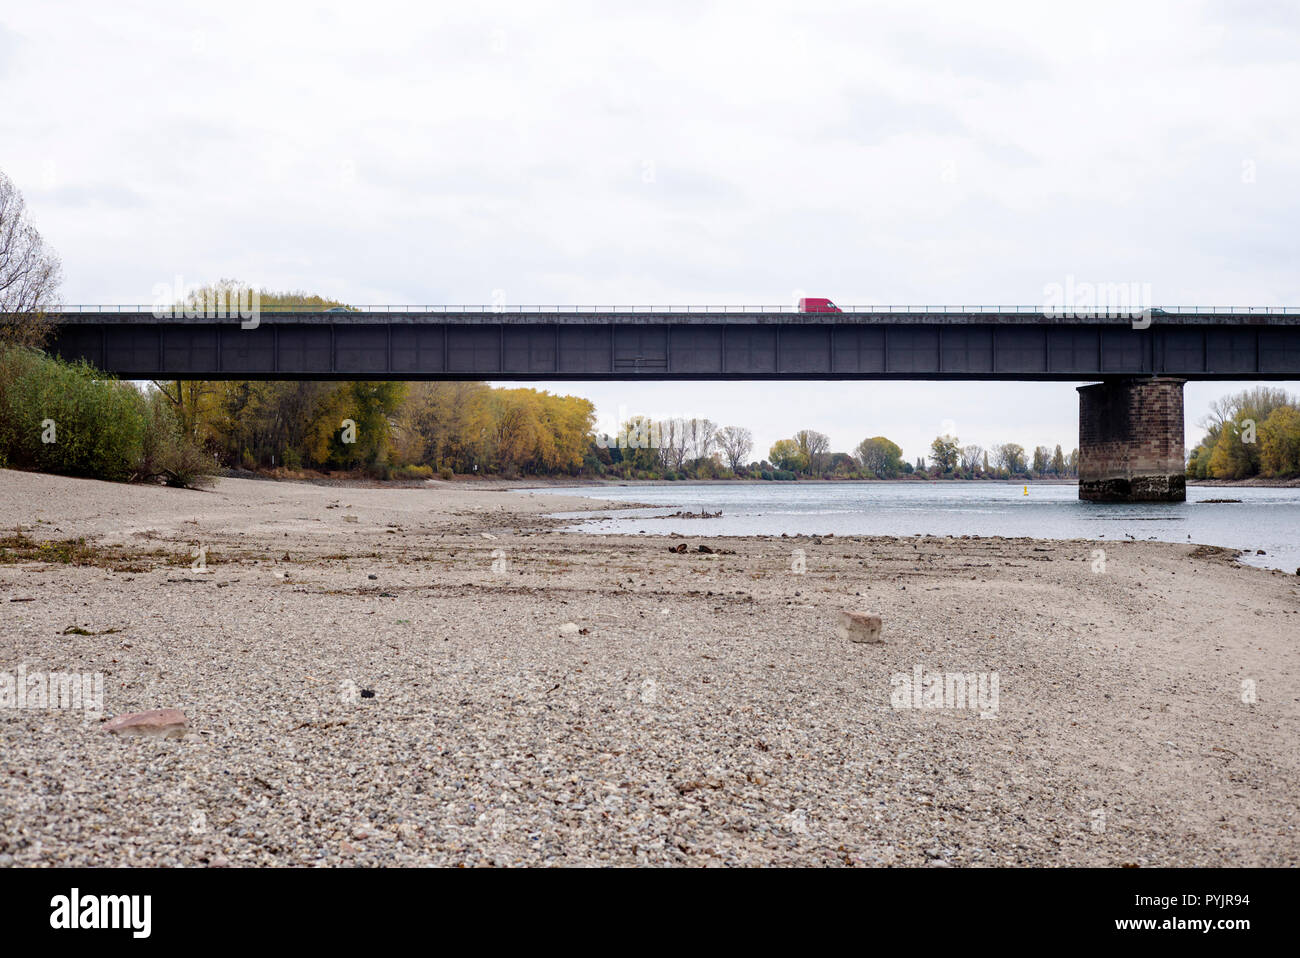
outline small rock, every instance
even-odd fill
[[[841,611],[838,630],[840,637],[858,643],[882,643],[881,635],[882,621],[880,616],[856,611]]]
[[[369,580],[377,580],[378,576],[375,574],[369,574],[368,577]]]
[[[564,636],[575,635],[579,634],[581,630],[577,624],[572,622],[565,622],[559,628],[559,633]]]
[[[374,690],[370,689],[360,689],[360,697],[365,698],[374,698],[376,694]]]
[[[126,736],[139,736],[169,738],[179,738],[185,735],[188,729],[187,719],[183,712],[177,709],[162,709],[119,715],[104,723],[103,730],[110,733]]]

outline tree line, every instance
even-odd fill
[[[1300,398],[1290,396],[1285,390],[1268,387],[1258,387],[1215,400],[1208,416],[1200,423],[1206,434],[1188,456],[1187,476],[1196,479],[1242,479],[1256,477],[1278,479],[1300,476]]]
[[[828,435],[811,429],[799,430],[793,437],[776,441],[762,460],[753,460],[753,435],[749,429],[737,426],[720,426],[708,419],[653,420],[636,416],[623,425],[616,436],[597,435],[585,466],[585,472],[628,478],[753,478],[773,480],[819,479],[976,478],[1066,478],[1077,476],[1078,452],[1039,446],[1030,455],[1018,444],[1002,444],[987,450],[978,445],[962,445],[955,437],[947,435],[935,438],[929,463],[923,456],[914,463],[903,460],[901,446],[884,436],[866,437],[851,452],[833,451]]]

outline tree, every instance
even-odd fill
[[[1051,453],[1045,446],[1038,446],[1034,449],[1032,464],[1032,473],[1040,477],[1046,473],[1051,459]]]
[[[687,421],[681,419],[671,419],[659,423],[660,441],[660,459],[665,469],[677,472],[683,472],[690,450],[690,440]]]
[[[823,472],[826,464],[830,447],[829,439],[825,434],[812,430],[805,429],[797,432],[794,438],[805,461],[807,470],[812,474],[819,475]]]
[[[708,419],[693,418],[685,423],[686,442],[689,458],[695,462],[706,460],[711,456],[716,440],[717,424]]]
[[[931,445],[931,451],[936,468],[943,474],[951,472],[956,468],[960,461],[961,452],[958,439],[950,435],[943,435],[935,439]]]
[[[797,473],[802,471],[807,467],[808,462],[798,442],[793,439],[782,439],[773,444],[769,453],[769,457],[772,463],[779,469]]]
[[[1259,428],[1277,408],[1296,405],[1284,390],[1268,387],[1258,387],[1220,398],[1211,404],[1210,414],[1200,423],[1207,433],[1189,459],[1189,467],[1197,478],[1242,478],[1258,474],[1262,470]]]
[[[624,446],[621,452],[621,461],[628,464],[627,468],[634,470],[649,471],[655,468],[663,468],[667,451],[662,431],[665,424],[654,421],[644,416],[634,416],[621,426]]]
[[[1061,446],[1057,444],[1052,455],[1051,462],[1051,469],[1054,474],[1059,477],[1065,475],[1066,471],[1066,466],[1065,459]]]
[[[1243,478],[1253,473],[1249,452],[1241,441],[1241,433],[1236,422],[1230,421],[1223,423],[1212,449],[1209,461],[1209,472],[1212,477],[1232,479]]]
[[[182,433],[192,439],[197,438],[200,416],[208,398],[215,393],[212,383],[198,380],[184,381],[179,380],[171,382],[152,382],[160,398],[169,403],[176,414]]]
[[[987,455],[981,446],[973,444],[962,447],[961,452],[961,465],[963,469],[973,474],[979,471],[982,457],[985,461]]]
[[[480,455],[480,447],[491,426],[490,386],[479,382],[420,382],[412,384],[407,400],[398,416],[398,432],[406,461],[426,464],[461,472],[469,471]]]
[[[849,476],[857,472],[858,464],[855,457],[847,453],[837,452],[830,454],[827,468],[831,474]]]
[[[727,463],[734,473],[739,471],[752,452],[753,442],[753,436],[751,430],[741,427],[729,426],[719,430],[716,435],[716,441]]]
[[[1273,410],[1259,429],[1261,466],[1264,472],[1271,476],[1289,476],[1300,472],[1300,410],[1293,406],[1279,406]]]
[[[1001,470],[1005,471],[1009,476],[1024,472],[1026,468],[1025,459],[1025,451],[1021,445],[1011,443],[995,446],[993,450],[995,461]]]
[[[308,432],[306,448],[312,462],[332,467],[349,467],[387,462],[392,436],[392,420],[398,410],[406,390],[406,382],[368,382],[358,381],[342,384],[342,388],[326,394],[318,404]]]
[[[863,470],[879,478],[892,478],[898,474],[901,468],[901,447],[882,436],[862,440],[855,451],[856,457]]]
[[[0,345],[40,347],[49,334],[50,326],[45,313],[57,304],[61,280],[61,264],[54,252],[46,247],[40,234],[29,220],[23,196],[8,177],[0,172]]]

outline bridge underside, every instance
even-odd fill
[[[1215,324],[1212,317],[1135,329],[1128,320],[1093,321],[1035,319],[914,321],[909,316],[866,319],[859,315],[795,314],[654,316],[427,314],[396,317],[368,314],[264,313],[257,328],[243,329],[238,321],[162,319],[145,314],[66,314],[60,317],[55,349],[126,379],[387,379],[598,380],[909,379],[1082,381],[1140,375],[1170,375],[1189,379],[1300,378],[1300,323],[1257,325],[1238,317]]]

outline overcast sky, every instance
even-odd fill
[[[915,3],[551,3],[225,2],[200,11],[172,2],[0,2],[0,166],[24,192],[38,227],[64,259],[67,303],[150,303],[155,284],[231,277],[276,289],[304,289],[359,304],[481,304],[499,289],[512,304],[789,304],[800,290],[845,304],[1040,304],[1050,282],[1149,283],[1155,305],[1300,305],[1300,4],[1267,2]],[[752,427],[761,447],[804,426],[828,432],[836,450],[883,432],[914,458],[946,427],[967,443],[1076,444],[1078,398],[1070,384],[854,383],[540,384],[594,398],[603,420],[627,412],[696,415]],[[1212,398],[1240,384],[1187,385],[1189,437]]]

